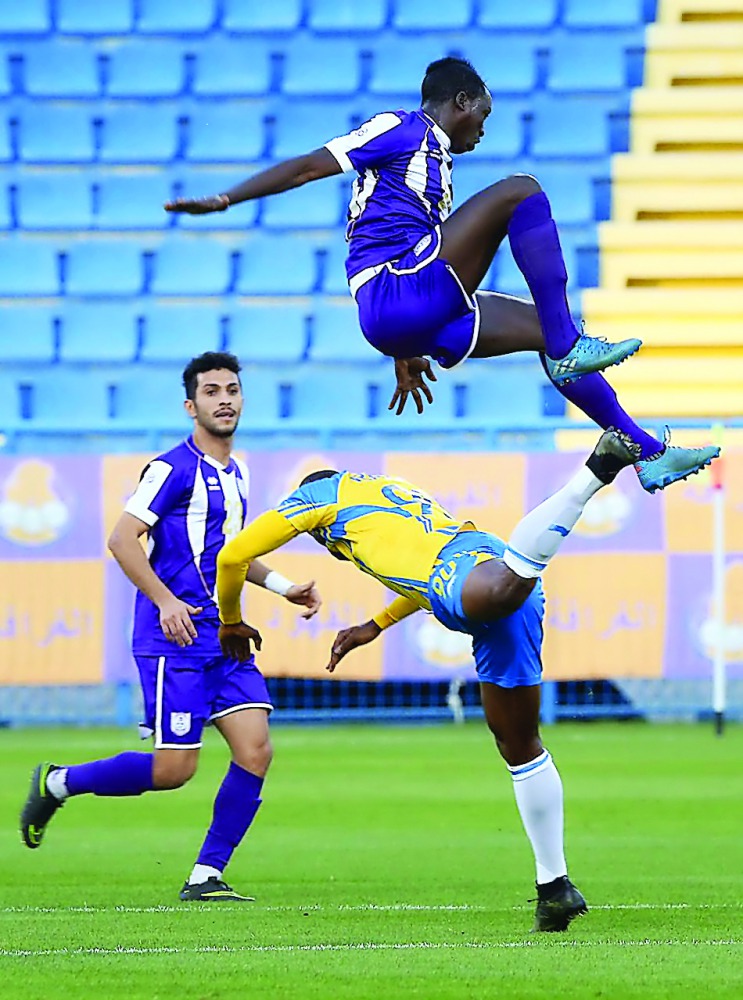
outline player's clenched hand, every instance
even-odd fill
[[[176,213],[183,213],[197,215],[225,211],[229,206],[230,202],[226,195],[217,195],[194,199],[179,198],[165,204],[164,207],[166,211]]]
[[[313,581],[307,583],[291,586],[284,596],[291,603],[305,607],[305,611],[303,611],[301,617],[308,619],[314,616],[318,611],[322,603],[320,595]]]
[[[190,616],[201,614],[202,608],[192,606],[171,595],[159,605],[161,628],[167,639],[182,647],[191,645],[197,637],[197,631]]]
[[[374,621],[370,620],[366,623],[342,630],[337,635],[332,646],[330,660],[326,668],[329,672],[333,673],[337,665],[344,656],[353,649],[359,646],[364,645],[374,640],[382,631]]]
[[[396,414],[400,415],[403,411],[409,395],[412,395],[416,407],[419,414],[423,412],[424,406],[421,396],[422,392],[429,404],[433,402],[433,396],[430,388],[424,380],[424,374],[430,381],[437,381],[429,360],[421,357],[414,357],[405,359],[395,359],[395,372],[397,380],[397,385],[388,409],[393,410],[397,404]]]
[[[227,657],[236,659],[241,662],[248,660],[252,653],[251,642],[255,644],[256,650],[260,651],[262,646],[262,638],[257,630],[242,621],[237,624],[221,624],[218,635],[220,646],[223,654]]]

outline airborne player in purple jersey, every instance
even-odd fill
[[[140,676],[145,714],[143,730],[154,737],[154,753],[126,752],[111,758],[62,767],[48,763],[37,765],[21,818],[21,832],[27,847],[38,848],[51,817],[68,798],[87,793],[103,796],[128,796],[183,786],[196,772],[204,725],[213,724],[228,744],[232,759],[214,803],[213,820],[193,868],[180,893],[181,900],[212,901],[246,901],[252,899],[236,892],[223,880],[223,872],[258,811],[263,782],[272,758],[268,721],[272,706],[266,684],[252,657],[243,663],[222,655],[218,641],[219,615],[216,600],[216,558],[223,544],[240,533],[247,519],[248,469],[230,454],[243,403],[238,360],[231,354],[209,352],[192,360],[183,373],[187,412],[194,420],[194,433],[177,447],[150,462],[108,541],[111,551],[137,590],[132,648]],[[313,583],[295,585],[261,563],[254,563],[247,580],[304,607],[303,617],[312,617],[321,604]],[[139,541],[144,533],[149,537],[147,556]]]
[[[358,173],[349,209],[347,278],[359,311],[360,328],[371,345],[395,361],[397,387],[390,406],[401,412],[410,394],[422,413],[422,394],[431,402],[433,397],[423,375],[435,380],[428,357],[449,369],[469,357],[494,357],[521,351],[540,351],[545,372],[563,395],[603,428],[616,427],[636,444],[636,469],[642,486],[651,493],[701,470],[720,452],[718,448],[689,449],[672,447],[643,431],[621,407],[614,392],[599,372],[630,357],[641,345],[636,338],[613,344],[580,333],[573,322],[566,297],[567,273],[548,198],[535,178],[521,173],[496,182],[449,214],[452,206],[451,155],[473,151],[482,136],[493,101],[483,80],[468,61],[448,56],[429,65],[423,81],[421,107],[411,112],[395,110],[376,115],[352,133],[333,139],[310,153],[279,163],[219,195],[198,199],[179,199],[165,206],[168,211],[200,214],[225,210],[232,204],[276,194],[343,171]],[[478,289],[505,237],[533,295],[534,303]]]

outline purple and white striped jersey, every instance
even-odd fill
[[[346,237],[350,247],[345,269],[349,279],[368,268],[397,259],[435,231],[450,213],[452,204],[450,141],[446,133],[421,109],[412,112],[400,111],[379,113],[350,134],[331,139],[325,146],[338,162],[344,172],[358,171],[349,207]]]
[[[152,569],[176,596],[190,605],[204,608],[194,619],[198,637],[191,646],[179,650],[179,656],[212,657],[219,654],[217,635],[219,620],[216,592],[216,558],[222,546],[241,531],[246,522],[249,475],[246,464],[232,457],[226,468],[198,448],[190,437],[176,447],[149,463],[135,492],[124,507],[126,511],[148,525],[148,555]],[[136,598],[133,635],[133,654],[141,656],[172,655],[175,646],[164,637],[160,626],[158,608],[139,591]]]

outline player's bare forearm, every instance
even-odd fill
[[[329,151],[323,147],[304,155],[283,161],[239,183],[228,190],[217,195],[196,199],[177,199],[164,205],[167,211],[194,214],[205,214],[217,211],[223,211],[231,205],[276,194],[302,186],[307,183],[340,173],[341,167]]]
[[[108,541],[108,548],[127,577],[138,590],[159,606],[174,595],[159,578],[153,570],[139,540],[140,535],[145,532],[139,530],[136,519],[125,514],[114,528]]]

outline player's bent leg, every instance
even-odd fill
[[[564,849],[563,789],[561,779],[550,754],[543,746],[539,732],[540,685],[506,687],[484,681],[481,685],[481,695],[487,723],[512,776],[516,801],[524,828],[533,850],[536,868],[537,904],[533,931],[564,931],[575,917],[588,911],[585,899],[568,878]]]
[[[500,559],[493,558],[475,565],[468,574],[462,586],[461,597],[462,609],[468,620],[473,623],[487,623],[509,616],[522,607],[534,588],[536,582],[536,575],[529,579],[517,574]]]
[[[193,777],[197,769],[200,749],[194,748],[159,748],[154,751],[153,776],[153,782],[154,790],[172,790],[183,786]]]

